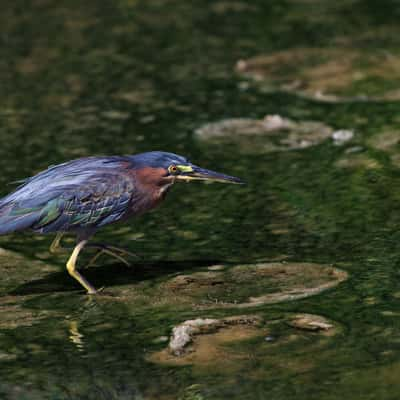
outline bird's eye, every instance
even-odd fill
[[[173,175],[177,174],[178,172],[179,174],[179,170],[177,166],[175,165],[170,165],[168,169],[169,173]]]

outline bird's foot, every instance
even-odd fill
[[[98,289],[92,288],[91,290],[87,290],[87,295],[97,295],[103,292],[105,288],[104,286]]]
[[[65,247],[61,246],[61,241],[64,233],[58,232],[55,237],[49,249],[50,253],[52,254],[56,254],[72,250],[74,249],[70,247]]]
[[[122,256],[128,256],[132,257],[139,258],[137,255],[125,249],[120,248],[115,246],[99,243],[92,243],[87,246],[91,247],[99,249],[99,250],[92,258],[86,266],[87,268],[95,264],[96,260],[103,254],[107,254],[117,259],[123,263],[127,266],[130,266],[130,263]]]
[[[104,249],[117,253],[127,256],[132,257],[138,259],[140,259],[140,257],[136,254],[124,248],[121,248],[116,246],[105,244],[100,243],[98,246],[103,249]]]
[[[84,295],[86,298],[88,303],[86,304],[91,305],[93,305],[98,304],[96,300],[103,299],[113,299],[120,298],[118,294],[118,293],[115,292],[107,289],[107,287],[103,286],[99,288],[92,292],[87,291]]]

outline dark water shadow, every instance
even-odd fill
[[[162,276],[179,272],[202,268],[221,263],[219,260],[183,260],[181,261],[168,261],[140,262],[130,267],[120,264],[109,264],[81,270],[82,274],[97,288],[102,287],[109,288],[116,285],[126,285],[133,284],[152,279],[156,279]],[[6,294],[16,296],[20,295],[39,294],[59,292],[82,291],[83,289],[68,274],[66,270],[64,271],[50,273],[43,278],[30,281],[21,285]]]

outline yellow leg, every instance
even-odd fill
[[[95,288],[76,270],[76,263],[78,256],[80,252],[86,244],[88,240],[81,240],[76,246],[73,251],[66,265],[68,271],[70,275],[74,278],[86,289],[88,294],[96,294],[97,292]]]
[[[60,244],[62,238],[64,234],[65,233],[59,232],[58,232],[51,245],[49,251],[53,254],[57,253],[61,250],[63,249]]]

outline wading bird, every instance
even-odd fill
[[[22,182],[16,190],[0,200],[0,234],[5,234],[30,229],[38,233],[57,233],[49,251],[54,252],[60,249],[60,241],[64,233],[74,233],[78,240],[66,265],[69,274],[85,288],[88,294],[95,294],[96,290],[76,269],[78,255],[85,246],[99,249],[89,265],[102,254],[106,253],[124,262],[123,255],[132,255],[128,251],[110,245],[87,242],[100,227],[119,221],[123,221],[132,216],[141,214],[157,206],[164,198],[169,189],[175,182],[196,180],[238,183],[244,183],[238,178],[201,168],[191,163],[184,157],[171,153],[155,151],[129,156],[91,157],[78,159],[54,166]]]

